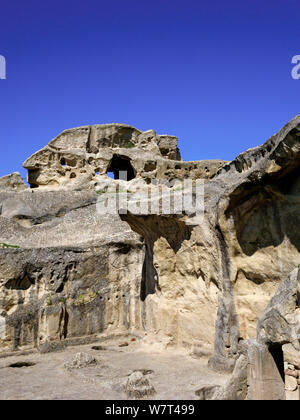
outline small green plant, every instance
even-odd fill
[[[0,248],[10,248],[19,249],[20,247],[21,246],[15,245],[13,245],[2,242],[0,242]]]
[[[115,192],[120,193],[126,193],[131,194],[134,193],[130,190],[127,190],[119,189]]]
[[[80,303],[85,303],[85,299],[84,295],[80,295],[77,299],[77,302]]]
[[[130,190],[118,189],[116,189],[112,191],[103,191],[105,190],[96,191],[96,193],[100,195],[103,194],[114,194],[125,193],[132,194],[134,193]]]
[[[67,300],[65,297],[60,297],[59,300],[60,303],[64,303],[65,304]]]
[[[47,306],[51,306],[53,304],[52,301],[51,297],[49,294],[46,299],[46,304]]]
[[[78,296],[75,300],[75,304],[85,304],[91,302],[98,294],[99,293],[92,291],[90,291],[86,294],[82,294]]]
[[[132,148],[136,146],[130,141],[129,141],[122,147],[127,148]]]
[[[175,188],[174,187],[173,191],[180,191],[184,190],[184,186],[179,186]]]

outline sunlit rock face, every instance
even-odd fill
[[[225,163],[221,160],[196,162],[182,162],[175,136],[159,135],[153,130],[143,132],[131,126],[120,124],[106,124],[81,127],[64,131],[45,147],[26,160],[24,166],[28,171],[28,182],[34,188],[46,187],[50,189],[64,188],[73,189],[94,189],[95,185],[109,172],[113,173],[115,179],[122,178],[122,172],[127,172],[127,180],[143,178],[149,183],[154,179],[163,179],[167,180],[182,179],[186,177],[200,178],[208,178],[212,175]]]
[[[241,154],[230,163],[221,160],[186,162],[181,160],[176,137],[156,134],[153,130],[142,132],[132,127],[119,124],[89,126],[66,130],[24,163],[31,188],[15,179],[13,188],[10,178],[0,179],[0,344],[2,351],[36,346],[43,350],[77,339],[130,333],[147,342],[157,343],[163,347],[174,346],[190,348],[196,354],[209,357],[213,369],[232,370],[238,356],[241,340],[256,339],[258,322],[281,283],[300,262],[300,232],[299,228],[300,200],[300,115],[264,144]],[[163,196],[178,190],[178,180],[204,180],[204,215],[199,220],[185,212],[178,214],[120,213],[104,215],[96,211],[99,198],[109,197],[116,185],[134,201],[134,191],[147,192],[155,181]],[[299,316],[293,312],[295,331],[299,327]],[[296,341],[289,339],[283,344],[295,346]],[[299,311],[299,298],[294,311]]]

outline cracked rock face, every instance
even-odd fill
[[[275,343],[281,345],[291,343],[296,350],[300,351],[300,303],[299,299],[300,295],[300,271],[298,267],[289,274],[289,275],[280,285],[276,293],[271,300],[259,322],[258,325],[257,337],[259,342],[266,344],[273,344]]]
[[[118,124],[81,127],[65,131],[25,162],[30,189],[14,174],[0,179],[0,243],[8,245],[0,249],[0,348],[4,351],[35,347],[39,348],[95,335],[105,336],[131,332],[149,342],[159,342],[163,347],[172,346],[184,347],[210,358],[210,366],[218,370],[232,370],[239,356],[240,340],[256,339],[259,319],[258,337],[263,346],[272,341],[299,349],[299,283],[293,271],[300,262],[300,174],[300,116],[297,116],[264,144],[243,153],[230,163],[219,160],[187,162],[181,161],[176,137],[156,134],[153,130],[142,132],[132,127]],[[151,182],[156,181],[163,197],[169,190],[176,191],[176,181],[202,179],[204,183],[204,215],[198,221],[193,214],[150,214],[146,212],[102,215],[97,212],[98,199],[107,199],[116,185],[135,200],[134,189],[146,194]],[[114,180],[107,175],[112,172]]]

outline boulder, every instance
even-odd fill
[[[87,353],[79,352],[74,355],[71,359],[64,364],[64,367],[68,370],[79,369],[94,366],[98,364],[98,360],[93,356]]]
[[[23,181],[19,172],[15,172],[13,173],[8,175],[0,178],[0,191],[9,191],[14,192],[19,191],[23,191],[29,187],[23,182]]]
[[[153,397],[156,393],[155,389],[154,389],[146,375],[139,371],[134,371],[129,377],[124,387],[126,395],[128,399],[143,399],[149,397]]]

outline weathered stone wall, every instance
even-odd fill
[[[44,148],[25,161],[24,166],[28,171],[28,182],[33,187],[45,187],[49,189],[65,188],[72,189],[94,189],[98,182],[106,178],[106,174],[110,169],[113,159],[117,157],[129,162],[132,166],[135,178],[145,179],[148,183],[155,179],[163,179],[169,181],[176,179],[197,178],[208,178],[216,173],[225,162],[221,160],[194,162],[182,162],[177,145],[177,138],[169,135],[157,135],[154,130],[142,132],[133,127],[120,124],[108,124],[82,127],[66,130],[54,139]]]
[[[118,333],[136,330],[141,330],[140,289],[140,273],[144,259],[143,245],[138,242],[111,243],[101,247],[91,247],[85,250],[73,247],[9,250],[2,250],[0,256],[1,278],[1,288],[0,301],[2,324],[0,343],[2,350],[8,350],[32,347],[41,347],[45,342],[58,341],[68,338],[88,336],[101,333]]]
[[[177,138],[157,135],[154,131],[141,132],[129,126],[117,125],[85,127],[64,132],[24,163],[29,172],[29,182],[38,188],[11,189],[6,180],[0,180],[0,243],[18,245],[21,249],[0,248],[0,332],[2,349],[39,346],[52,341],[60,342],[74,337],[131,332],[165,346],[187,346],[200,355],[210,356],[210,367],[222,370],[232,370],[239,355],[239,342],[257,338],[257,325],[281,283],[300,262],[299,210],[300,120],[299,115],[263,145],[245,152],[230,163],[219,161],[181,162],[177,149]],[[200,222],[185,214],[164,216],[147,214],[99,215],[95,209],[98,198],[108,196],[110,187],[117,184],[129,190],[136,186],[145,191],[151,179],[166,181],[204,178],[205,212]],[[127,182],[112,180],[105,174],[111,167],[114,154],[131,164],[135,178]],[[288,318],[294,332],[279,345],[292,345],[296,352],[299,327],[299,291]],[[299,382],[298,361],[290,356],[286,358],[285,375]],[[293,276],[284,281],[286,291],[291,290]]]

